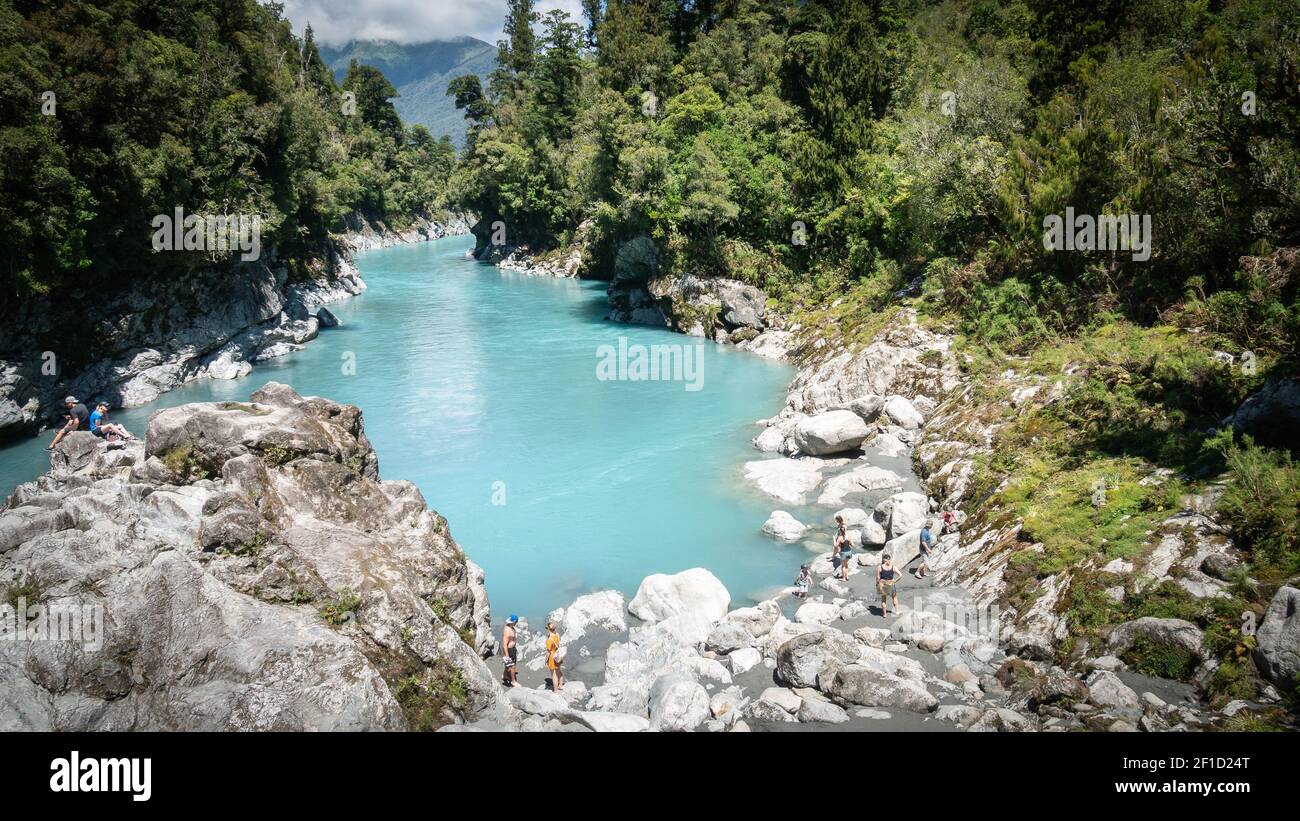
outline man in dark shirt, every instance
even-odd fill
[[[64,402],[68,409],[67,420],[64,426],[59,430],[48,449],[52,449],[57,446],[64,436],[68,433],[75,430],[88,430],[89,413],[85,405],[81,403],[73,396],[66,396]]]

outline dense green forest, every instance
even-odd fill
[[[339,231],[354,213],[400,225],[440,207],[455,151],[447,140],[435,141],[423,126],[403,127],[390,100],[397,93],[377,69],[353,64],[340,86],[322,61],[309,29],[296,39],[277,5],[245,0],[126,0],[53,2],[1,0],[0,11],[0,221],[6,228],[0,286],[7,300],[84,284],[90,275],[104,288],[145,276],[183,276],[187,268],[213,261],[202,253],[154,254],[150,219],[179,207],[192,214],[260,214],[263,248],[274,248],[282,261],[292,263],[317,256],[328,232]]]
[[[1067,597],[1071,629],[1082,639],[1095,627],[1150,614],[1200,622],[1227,660],[1214,687],[1223,699],[1250,691],[1240,661],[1250,640],[1236,629],[1242,609],[1262,607],[1274,585],[1300,572],[1300,478],[1291,426],[1264,427],[1252,438],[1216,426],[1267,379],[1296,375],[1300,320],[1300,7],[1294,0],[943,0],[612,0],[584,3],[585,20],[537,14],[530,0],[510,0],[498,70],[485,88],[471,77],[450,87],[471,122],[470,143],[453,177],[453,199],[507,228],[507,242],[541,251],[570,242],[578,224],[590,219],[588,273],[631,280],[686,274],[728,276],[762,287],[782,314],[848,348],[867,342],[904,306],[957,337],[956,353],[985,407],[1005,406],[1009,422],[978,469],[973,515],[1008,510],[1025,523],[1008,596],[1028,606],[1042,578],[1090,559],[1133,556],[1186,493],[1224,487],[1219,510],[1264,588],[1240,581],[1237,598],[1206,605],[1171,583],[1115,603],[1104,595],[1106,573],[1076,579]],[[1132,216],[1150,220],[1149,255],[1124,251],[1056,252],[1045,247],[1045,218],[1075,214]],[[1006,368],[1062,384],[1062,399],[1017,418],[997,384]],[[1101,478],[1109,501],[1099,509],[1090,499]]]
[[[658,272],[728,275],[752,282],[793,305],[854,289],[876,303],[921,275],[970,333],[1007,350],[1027,350],[1055,333],[1070,332],[1111,311],[1149,322],[1178,302],[1239,344],[1295,353],[1295,282],[1245,283],[1238,278],[1237,258],[1300,242],[1300,6],[1287,0],[1098,2],[862,0],[617,0],[590,4],[585,27],[554,12],[539,20],[530,0],[512,0],[498,71],[485,90],[473,78],[456,90],[474,125],[475,142],[457,179],[457,197],[477,212],[503,219],[516,242],[541,247],[559,243],[586,217],[597,222],[595,269],[611,273],[639,235],[653,239]],[[1042,219],[1070,207],[1080,214],[1150,214],[1155,240],[1149,262],[1112,254],[1061,254],[1044,250]]]
[[[1061,399],[1008,421],[974,479],[976,508],[1012,511],[1041,548],[1018,555],[1010,596],[1031,597],[1037,580],[1089,558],[1132,555],[1184,494],[1220,486],[1219,511],[1263,588],[1240,583],[1236,600],[1208,605],[1168,586],[1111,602],[1103,576],[1076,580],[1068,595],[1072,629],[1081,631],[1143,615],[1176,615],[1201,623],[1229,657],[1248,644],[1232,620],[1300,570],[1300,472],[1293,429],[1219,430],[1221,420],[1268,380],[1300,374],[1300,3],[1292,0],[584,0],[581,21],[511,0],[494,73],[453,79],[447,90],[470,123],[464,152],[402,123],[391,101],[396,90],[377,68],[354,63],[336,83],[307,30],[297,39],[278,5],[244,0],[0,1],[0,220],[6,236],[0,292],[17,301],[95,282],[109,288],[139,277],[180,277],[212,256],[151,253],[151,217],[172,212],[261,214],[264,244],[290,265],[313,258],[356,214],[397,226],[453,206],[506,226],[507,242],[539,252],[564,248],[587,222],[587,275],[634,280],[686,274],[733,277],[765,289],[776,312],[845,348],[866,343],[904,308],[957,337],[955,352],[982,402],[997,405],[998,375],[1010,369],[1062,384]],[[1069,213],[1149,220],[1149,254],[1102,250],[1063,253],[1044,246],[1046,219]],[[1226,698],[1249,687],[1240,669],[1227,664],[1215,688]],[[1112,501],[1102,508],[1089,502],[1100,475]]]

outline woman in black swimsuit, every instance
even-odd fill
[[[898,579],[898,572],[894,566],[890,554],[884,554],[876,574],[877,590],[880,597],[882,612],[882,616],[887,616],[889,599],[892,599],[896,614],[900,611],[895,586]]]
[[[851,545],[847,534],[846,525],[841,515],[836,515],[835,520],[838,526],[837,532],[833,542],[833,561],[837,562],[839,571],[838,577],[844,581],[848,581],[848,566]]]

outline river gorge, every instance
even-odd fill
[[[756,355],[653,328],[608,322],[604,283],[523,275],[468,259],[472,238],[461,236],[360,252],[355,261],[369,288],[329,308],[343,322],[294,353],[259,364],[246,378],[192,381],[143,406],[114,411],[111,418],[142,435],[149,416],[161,408],[196,402],[243,399],[269,380],[289,384],[304,395],[320,395],[361,407],[385,477],[411,480],[450,522],[454,537],[485,570],[493,612],[538,617],[590,590],[613,588],[631,595],[645,575],[708,566],[741,601],[762,599],[794,577],[803,551],[770,541],[758,531],[774,505],[743,481],[741,463],[759,457],[748,442],[760,429],[753,422],[778,412],[794,368]],[[622,339],[624,350],[659,344],[700,363],[680,379],[634,379],[636,370],[603,378],[601,352],[618,351]],[[0,450],[0,494],[48,469],[48,433]]]

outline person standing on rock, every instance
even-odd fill
[[[517,666],[518,654],[517,631],[516,627],[519,620],[517,615],[511,613],[503,629],[502,642],[504,666],[503,677],[503,684],[508,687],[515,687],[520,686],[517,680]]]
[[[848,581],[848,561],[850,553],[849,549],[850,545],[844,520],[841,515],[836,515],[835,520],[837,524],[837,533],[833,541],[833,560],[838,566],[838,577],[844,581]]]
[[[916,579],[921,579],[925,578],[928,567],[928,562],[933,558],[935,541],[930,529],[930,524],[927,519],[919,534],[921,562],[915,573]]]
[[[66,434],[79,429],[86,430],[88,425],[89,413],[85,405],[80,403],[76,397],[70,395],[65,398],[64,403],[68,410],[65,424],[58,432],[48,449],[52,450],[56,447]]]
[[[546,642],[547,658],[547,665],[551,675],[553,693],[563,690],[564,678],[561,667],[564,655],[561,651],[560,640],[554,621],[547,621],[548,638]]]
[[[881,603],[882,617],[887,616],[889,601],[891,597],[896,614],[900,611],[895,586],[898,579],[898,571],[894,566],[891,554],[884,554],[876,572],[876,584]]]

